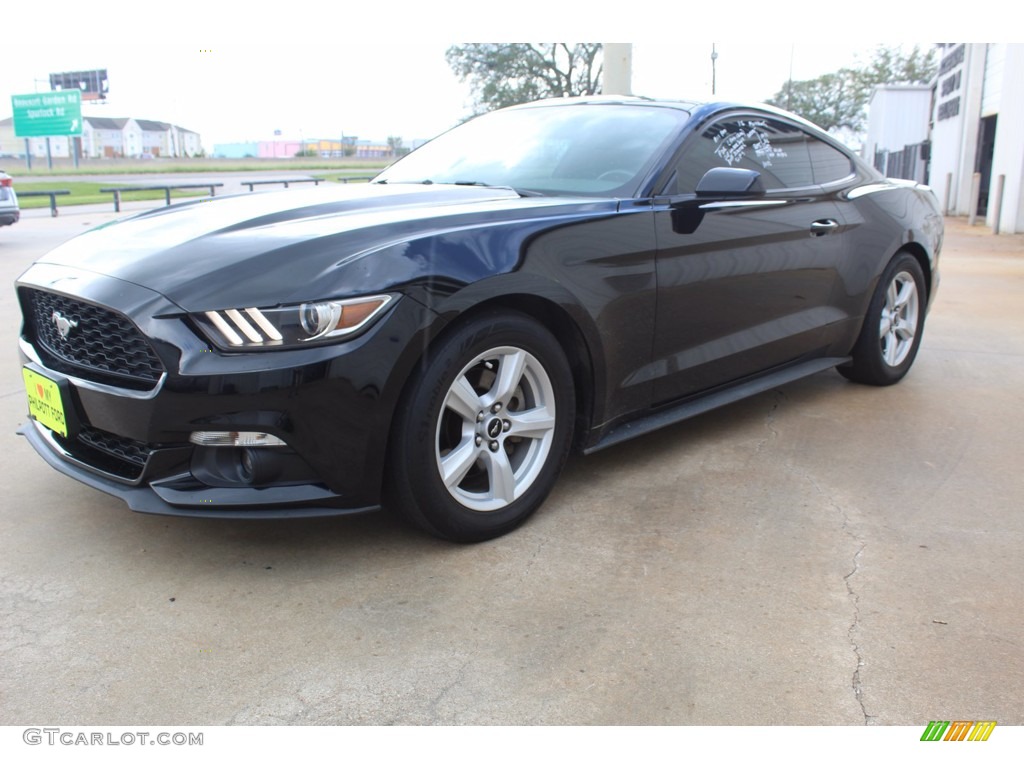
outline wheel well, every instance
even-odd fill
[[[496,298],[473,308],[472,312],[500,307],[526,314],[541,323],[552,332],[565,354],[573,376],[576,404],[576,416],[574,428],[574,443],[578,446],[592,423],[594,384],[593,362],[589,348],[580,329],[566,311],[554,303],[533,295],[509,295]]]
[[[921,268],[925,278],[925,286],[927,294],[925,298],[926,304],[929,299],[933,287],[932,282],[932,273],[931,264],[926,251],[919,243],[913,242],[908,242],[901,247],[900,251],[908,253],[917,260]]]
[[[529,316],[551,331],[565,354],[573,377],[576,403],[576,415],[574,429],[574,447],[579,446],[591,424],[594,402],[594,366],[589,348],[580,329],[566,311],[554,303],[534,295],[522,294],[512,294],[494,298],[476,305],[460,314],[444,329],[443,333],[484,312],[498,308],[505,309]]]

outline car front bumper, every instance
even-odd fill
[[[425,331],[429,313],[414,301],[400,298],[372,327],[354,339],[330,345],[290,350],[226,353],[213,348],[193,329],[181,310],[153,291],[110,278],[93,275],[54,276],[56,268],[36,264],[19,280],[18,290],[26,320],[19,346],[24,366],[58,385],[67,421],[66,437],[33,419],[17,430],[52,467],[89,486],[122,499],[133,510],[149,513],[234,518],[321,516],[371,511],[379,508],[388,433],[402,384],[414,364],[417,335]],[[163,370],[153,385],[120,381],[58,356],[34,326],[47,320],[34,317],[29,292],[55,292],[67,284],[75,290],[59,295],[116,313],[131,321],[159,359]],[[201,431],[266,433],[285,442],[284,447],[216,447],[191,443],[190,434]]]
[[[239,519],[331,516],[377,511],[380,504],[358,507],[347,504],[344,496],[332,493],[321,484],[310,484],[257,488],[214,488],[198,482],[187,474],[156,477],[141,485],[129,485],[102,472],[78,458],[54,440],[53,433],[35,421],[28,421],[17,430],[52,468],[88,486],[121,499],[131,510],[144,513],[211,518],[235,518]]]

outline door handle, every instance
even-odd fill
[[[840,227],[839,223],[833,219],[823,219],[812,222],[810,226],[810,235],[816,237],[832,233]]]

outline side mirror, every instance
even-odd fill
[[[758,197],[764,195],[765,189],[759,173],[755,171],[747,169],[723,167],[715,167],[706,172],[696,187],[697,198],[719,198]]]

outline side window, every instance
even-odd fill
[[[814,138],[809,138],[809,147],[815,184],[825,184],[845,178],[853,172],[852,162],[849,157],[834,147]]]
[[[851,161],[839,151],[811,136],[798,127],[776,119],[751,116],[747,117],[732,117],[712,123],[688,145],[677,164],[668,194],[693,192],[703,175],[713,167],[733,167],[760,172],[765,189],[800,188],[843,178],[851,173]]]

